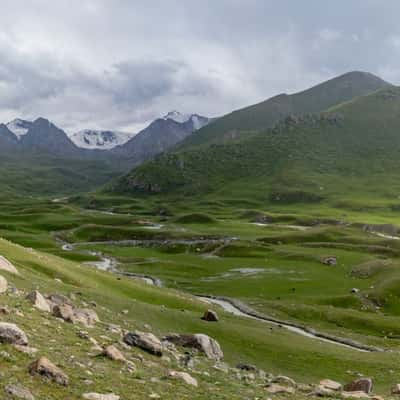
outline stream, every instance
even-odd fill
[[[344,347],[362,352],[384,351],[379,348],[362,344],[352,340],[318,332],[311,328],[305,327],[295,323],[279,320],[263,315],[252,309],[244,303],[235,299],[203,295],[195,296],[204,302],[217,305],[221,307],[227,312],[238,316],[256,320],[286,329],[293,333],[312,339]],[[96,268],[103,271],[107,271],[115,274],[143,281],[150,285],[161,287],[163,286],[162,280],[147,275],[125,272],[118,269],[118,263],[116,259],[112,257],[105,257],[103,253],[86,250],[82,252],[99,257],[99,261],[86,262],[85,264]],[[62,249],[65,251],[73,251],[78,245],[119,244],[135,246],[142,245],[144,241],[148,245],[150,241],[152,244],[162,242],[155,240],[146,241],[134,240],[125,240],[121,241],[87,242],[74,244],[65,242],[61,242]],[[176,243],[193,244],[206,241],[196,240],[177,240]],[[222,240],[214,240],[219,242]],[[211,240],[207,239],[208,243]]]
[[[245,304],[237,300],[228,298],[209,296],[200,296],[199,294],[198,298],[206,302],[220,306],[227,312],[241,317],[250,318],[256,320],[286,329],[293,333],[313,339],[332,344],[337,345],[361,352],[372,352],[383,351],[382,349],[375,347],[362,344],[350,339],[342,338],[318,332],[311,328],[301,326],[294,323],[279,320],[265,316],[253,310]]]

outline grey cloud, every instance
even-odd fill
[[[297,91],[341,73],[355,69],[370,71],[396,83],[400,80],[400,27],[398,23],[400,4],[397,0],[338,0],[334,2],[311,0],[304,2],[292,0],[206,0],[202,1],[156,0],[149,2],[134,0],[30,0],[3,0],[0,18],[0,118],[46,116],[69,130],[85,127],[132,129],[172,109],[216,115],[262,100],[277,93]]]

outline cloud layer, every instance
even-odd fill
[[[103,128],[135,131],[146,122],[173,109],[215,116],[264,99],[280,92],[292,92],[303,89],[338,74],[357,69],[372,72],[396,84],[400,81],[400,26],[397,21],[400,10],[400,3],[396,0],[338,0],[334,2],[282,0],[278,2],[271,0],[154,0],[145,2],[140,0],[3,0],[0,18],[0,122],[19,116],[26,118],[47,117],[69,131],[84,128]]]

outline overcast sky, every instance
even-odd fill
[[[395,84],[400,83],[400,0],[200,0],[2,0],[0,18],[0,120],[5,122],[16,117],[31,119],[41,116],[48,118],[69,132],[83,128],[99,128],[135,131],[145,123],[174,109],[216,116],[259,101],[281,92],[294,92],[350,70],[362,70],[372,72]]]

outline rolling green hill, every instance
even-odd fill
[[[378,196],[397,201],[399,189],[397,177],[400,170],[400,88],[390,87],[339,105],[319,115],[308,115],[301,117],[289,117],[264,132],[230,143],[210,145],[162,155],[153,161],[143,165],[118,181],[115,190],[121,192],[183,193],[190,195],[211,192],[226,196],[239,196],[286,204],[302,202],[307,203],[316,203],[326,199],[337,199],[343,202],[351,195],[353,199],[356,193],[369,193],[369,200]]]
[[[38,155],[11,154],[0,156],[0,186],[2,194],[14,194],[35,196],[52,195],[63,195],[91,190],[104,184],[113,178],[118,177],[121,173],[121,169],[110,162],[103,160],[76,158],[64,158],[52,156]]]
[[[390,85],[381,79],[369,73],[354,71],[334,78],[304,91],[290,95],[286,94],[280,94],[260,103],[233,112],[218,119],[213,123],[199,130],[185,140],[179,147],[183,148],[208,143],[226,142],[241,136],[241,132],[262,130],[272,126],[279,120],[290,115],[319,112],[335,105]]]

